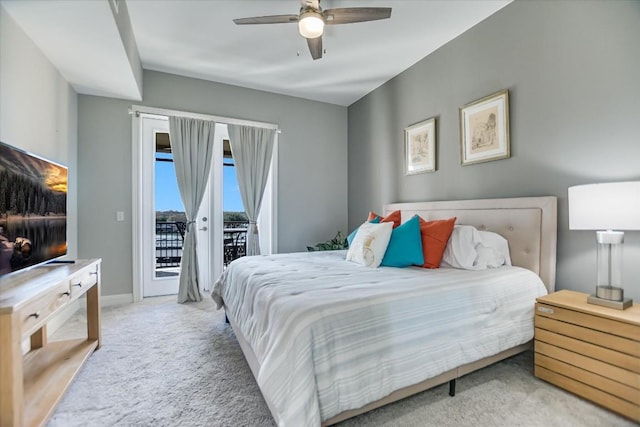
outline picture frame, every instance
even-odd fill
[[[405,174],[410,175],[436,171],[436,134],[435,117],[430,118],[405,128],[404,134],[405,138]]]
[[[462,165],[466,165],[510,158],[509,109],[508,89],[505,89],[467,104],[460,108],[460,129],[461,161]]]

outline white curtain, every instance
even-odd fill
[[[260,255],[258,228],[256,222],[260,209],[265,186],[268,178],[274,143],[275,129],[269,129],[256,127],[236,125],[228,125],[230,144],[240,191],[245,211],[249,220],[249,228],[247,234],[247,255]]]
[[[189,301],[201,301],[202,297],[199,287],[199,270],[197,254],[197,233],[196,218],[208,180],[213,153],[215,122],[182,117],[169,117],[170,140],[179,191],[185,208],[187,223],[183,248],[179,281],[178,302],[183,303]]]

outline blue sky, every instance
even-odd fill
[[[163,211],[172,210],[179,211],[184,211],[177,184],[174,167],[172,162],[155,162],[156,186],[156,211]],[[223,208],[225,212],[232,211],[244,211],[235,173],[235,168],[231,167],[223,167]],[[158,157],[165,157],[167,156],[156,153]],[[224,159],[227,162],[231,159]]]

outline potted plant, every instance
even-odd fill
[[[348,245],[347,239],[339,229],[335,237],[325,242],[316,244],[315,246],[307,246],[307,250],[310,252],[315,251],[340,250],[347,249]]]

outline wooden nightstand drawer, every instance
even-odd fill
[[[540,354],[553,358],[557,360],[566,362],[574,366],[580,367],[602,376],[638,389],[640,394],[640,375],[628,371],[610,364],[587,357],[537,340],[535,342],[535,349],[536,365],[538,362],[537,356]]]
[[[570,291],[560,291],[537,299],[535,314],[535,376],[634,420],[640,423],[640,305],[636,304],[624,311],[588,304],[586,294]]]
[[[562,372],[562,375],[619,397],[630,402],[638,401],[638,389],[633,387],[594,373],[592,372],[544,355],[540,353],[536,355],[536,367],[541,367],[553,372]],[[635,376],[635,382],[640,385],[640,376]]]
[[[636,340],[640,338],[638,326],[609,319],[577,311],[567,309],[542,303],[536,303],[536,315],[547,317],[568,323],[623,337]]]
[[[638,373],[640,373],[640,360],[636,357],[602,346],[583,341],[542,329],[536,328],[535,333],[536,340],[538,340],[594,359],[603,361],[615,366]]]
[[[63,282],[51,290],[41,297],[35,300],[30,302],[20,310],[20,318],[22,322],[22,328],[23,334],[31,334],[47,322],[48,317],[70,300],[70,295],[68,285]]]
[[[640,409],[637,402],[635,403],[622,399],[614,395],[570,378],[556,373],[543,367],[536,365],[535,370],[535,376],[566,390],[611,410],[636,421],[640,420]]]
[[[542,329],[558,333],[584,341],[600,345],[601,346],[640,358],[640,341],[636,341],[610,334],[579,326],[557,320],[543,316],[535,316],[535,324],[536,328]]]

